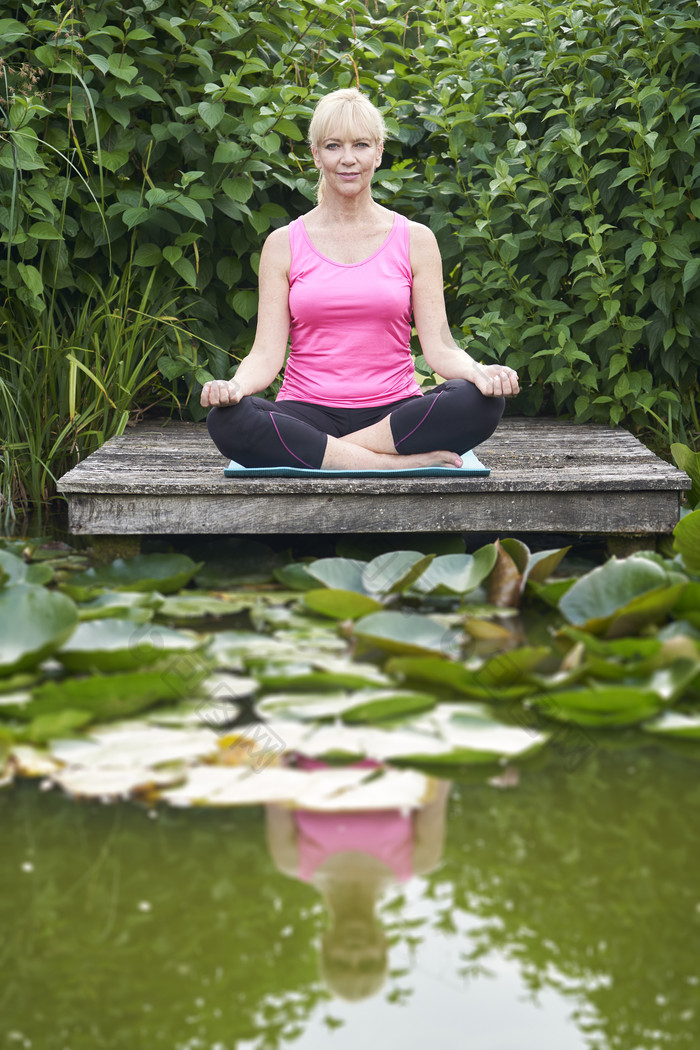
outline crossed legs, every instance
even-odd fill
[[[390,405],[364,410],[345,410],[285,401],[273,403],[256,397],[245,397],[236,405],[212,409],[207,420],[210,434],[221,453],[249,467],[278,465],[330,469],[367,469],[386,470],[428,466],[460,466],[460,454],[485,440],[496,428],[503,412],[504,398],[485,397],[467,380],[449,380],[423,396],[412,397]],[[356,424],[373,417],[372,422],[363,426]]]

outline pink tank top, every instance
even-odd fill
[[[328,857],[341,853],[358,851],[371,855],[386,864],[394,873],[398,881],[408,881],[412,875],[413,849],[413,825],[411,815],[397,810],[383,810],[363,812],[321,812],[300,810],[295,813],[298,835],[299,878],[307,882]]]
[[[301,400],[321,405],[354,408],[384,405],[421,392],[414,378],[414,366],[410,351],[412,270],[410,264],[408,219],[395,213],[392,229],[383,244],[370,257],[356,264],[342,264],[326,258],[313,246],[300,216],[288,226],[291,254],[289,303],[291,319],[291,349],[285,368],[285,376],[277,400]]]

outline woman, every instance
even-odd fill
[[[456,345],[449,332],[445,310],[440,252],[431,230],[379,205],[371,196],[372,178],[381,161],[386,128],[380,113],[357,89],[342,89],[325,96],[316,106],[309,130],[309,140],[319,179],[318,207],[267,237],[260,259],[258,321],[254,345],[231,381],[211,381],[202,388],[201,404],[209,408],[208,429],[221,453],[248,467],[281,466],[329,469],[385,470],[432,466],[460,467],[461,454],[483,441],[495,430],[504,409],[504,397],[518,393],[518,375],[509,367],[479,364]],[[423,396],[416,381],[409,346],[412,316],[427,365],[446,381]],[[283,383],[275,403],[252,396],[267,388],[283,367],[290,333],[292,342]]]

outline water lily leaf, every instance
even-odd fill
[[[128,619],[133,622],[145,623],[152,619],[155,610],[164,600],[162,596],[154,592],[106,591],[86,602],[80,603],[78,607],[78,616],[81,621],[97,619],[118,617]]]
[[[682,517],[673,531],[674,541],[674,549],[679,552],[687,569],[692,573],[700,574],[700,508]]]
[[[326,558],[317,560],[306,567],[307,574],[332,589],[354,591],[362,594],[367,594],[364,586],[362,575],[367,564],[356,559],[340,558]]]
[[[383,690],[360,698],[355,696],[355,705],[342,712],[343,721],[349,723],[381,722],[394,721],[407,718],[434,708],[436,704],[436,697],[425,693],[395,690]]]
[[[33,685],[38,677],[34,674],[18,674],[0,678],[0,704],[3,703],[3,697],[8,694],[27,689]]]
[[[81,623],[67,643],[56,654],[56,658],[70,671],[116,671],[129,670],[155,663],[180,654],[192,654],[200,648],[202,640],[162,626],[142,625],[121,619],[101,619]]]
[[[51,755],[65,766],[72,768],[80,767],[93,770],[116,768],[120,769],[154,767],[159,765],[210,757],[217,752],[219,736],[209,728],[202,727],[186,730],[150,725],[142,720],[124,722],[91,730],[89,735],[79,738],[56,739],[51,742],[49,749]]]
[[[553,608],[557,609],[562,598],[573,585],[577,581],[578,577],[570,577],[550,581],[542,584],[530,578],[527,585],[529,592],[537,598]]]
[[[83,727],[92,720],[89,712],[84,710],[68,708],[41,715],[34,719],[27,728],[24,736],[35,744],[44,743],[52,739],[65,735]]]
[[[695,509],[700,503],[700,452],[695,452],[681,443],[673,443],[669,449],[677,466],[689,476],[693,482],[691,490],[687,494],[690,507]]]
[[[0,675],[13,673],[34,667],[60,647],[72,634],[78,619],[76,606],[67,596],[46,590],[42,587],[30,584],[19,584],[0,590]]]
[[[86,592],[98,589],[107,589],[131,591],[158,591],[163,594],[171,594],[185,587],[203,565],[182,554],[146,554],[126,560],[119,558],[107,565],[89,569],[72,577],[70,581],[62,585],[62,590],[69,594],[75,594],[79,601]]]
[[[378,690],[366,689],[350,693],[338,693],[321,697],[317,694],[275,694],[265,697],[256,704],[256,710],[262,718],[290,718],[311,721],[318,719],[341,719],[348,723],[384,722],[404,719],[435,707],[436,699],[428,694],[394,688]]]
[[[354,623],[354,634],[357,639],[366,645],[397,653],[442,655],[446,658],[457,655],[460,647],[458,635],[429,618],[420,614],[383,611],[371,614]]]
[[[362,571],[362,584],[366,592],[373,594],[389,594],[398,593],[407,589],[419,578],[434,559],[434,554],[425,555],[415,551],[393,551],[376,556]]]
[[[201,805],[259,805],[271,803],[283,803],[298,808],[323,811],[349,811],[420,807],[427,799],[430,788],[428,778],[413,770],[369,769],[356,766],[340,768],[327,768],[310,771],[267,765],[257,771],[246,767],[198,766],[188,772],[187,781],[180,787],[163,791],[160,796],[171,805],[180,806]]]
[[[673,616],[677,619],[684,619],[700,630],[700,583],[689,581],[673,608]]]
[[[297,563],[291,563],[291,564],[275,568],[273,574],[275,579],[282,583],[291,590],[300,591],[312,590],[317,588],[319,582],[317,578],[308,573],[304,565]]]
[[[495,719],[487,708],[478,704],[465,704],[458,707],[441,705],[433,712],[413,723],[414,730],[432,730],[448,745],[443,758],[457,764],[528,756],[541,748],[549,738],[549,734],[532,728],[505,725]]]
[[[323,691],[335,689],[357,689],[390,685],[390,680],[375,667],[368,664],[361,664],[353,661],[335,660],[324,666],[323,661],[316,660],[311,663],[303,664],[283,664],[262,666],[256,676],[262,687],[268,689],[294,689],[316,691]]]
[[[700,713],[684,713],[673,711],[666,711],[658,718],[646,724],[643,728],[645,732],[655,734],[686,738],[700,741]]]
[[[487,687],[498,689],[504,686],[521,683],[528,673],[538,667],[552,655],[552,650],[546,646],[524,646],[495,655],[488,659],[481,668],[479,672],[479,680]]]
[[[171,671],[159,670],[95,675],[81,678],[69,677],[62,680],[44,682],[33,691],[31,699],[20,712],[22,719],[33,719],[54,714],[68,708],[85,712],[88,716],[85,722],[94,721],[104,722],[123,718],[162,702],[179,700],[186,696],[191,697],[206,674],[203,668],[197,681],[194,676],[184,679]]]
[[[563,548],[542,551],[531,554],[524,576],[526,584],[538,583],[542,584],[557,568],[571,548],[568,546]]]
[[[330,618],[341,620],[350,619],[356,619],[383,608],[381,603],[368,595],[349,590],[331,588],[312,590],[305,592],[302,599],[303,603],[312,610]]]
[[[395,657],[387,663],[387,671],[402,675],[409,681],[437,685],[444,692],[455,691],[469,698],[497,702],[522,698],[531,694],[533,688],[525,682],[507,685],[500,683],[495,685],[496,673],[484,676],[484,665],[475,668],[471,668],[459,663],[438,659],[434,657]]]
[[[640,557],[633,556],[621,561],[614,558],[580,578],[560,600],[559,609],[568,621],[595,634],[606,634],[610,637],[633,633],[641,627],[662,619],[678,600],[686,583],[677,573],[669,572],[653,561]]]
[[[438,594],[466,594],[476,589],[488,576],[496,563],[498,553],[495,544],[490,544],[476,551],[473,555],[463,554],[444,555],[435,559],[414,585],[414,589],[423,593]]]
[[[158,621],[178,620],[182,621],[199,620],[210,618],[220,619],[234,615],[242,611],[253,608],[258,602],[256,594],[228,596],[213,595],[206,593],[190,592],[163,597],[158,606],[156,617]]]
[[[23,583],[38,585],[43,585],[48,583],[53,579],[54,572],[51,566],[43,564],[29,564],[21,558],[7,551],[0,550],[0,574],[2,574],[0,585],[7,586]]]
[[[584,726],[600,728],[631,725],[641,722],[655,715],[663,706],[663,701],[655,691],[634,686],[616,685],[551,692],[544,696],[532,698],[532,705],[551,718]]]

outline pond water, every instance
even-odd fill
[[[696,755],[637,743],[638,737],[624,733],[577,758],[549,749],[546,760],[492,783],[473,771],[467,779],[438,782],[427,823],[423,858],[359,861],[342,893],[328,880],[301,878],[288,861],[275,812],[262,806],[216,809],[72,800],[57,790],[42,791],[36,781],[18,781],[0,793],[1,871],[0,1046],[49,1050],[124,1050],[160,1046],[175,1050],[221,1050],[294,1046],[306,1050],[384,1045],[420,1050],[429,1046],[478,1050],[655,1050],[697,1047],[700,1000],[700,846],[697,821],[700,792]],[[383,818],[375,812],[358,817],[367,826]],[[394,832],[382,824],[384,846]]]

